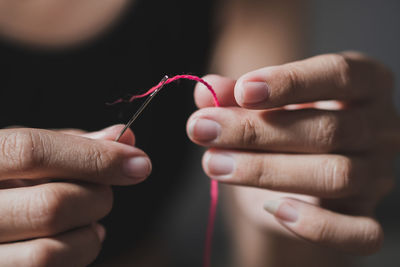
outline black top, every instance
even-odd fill
[[[0,64],[1,68],[0,89],[0,126],[19,125],[38,128],[77,128],[93,131],[118,123],[126,123],[139,104],[121,104],[111,107],[104,104],[127,94],[136,94],[145,91],[156,83],[166,74],[171,75],[189,73],[204,75],[211,40],[210,21],[211,1],[163,0],[144,0],[133,5],[112,29],[95,40],[82,46],[61,51],[38,51],[4,41],[0,41]],[[193,97],[193,82],[180,82],[179,86],[169,85],[160,93],[133,126],[137,139],[137,145],[149,154],[153,163],[153,173],[148,180],[137,186],[115,188],[115,199],[113,211],[103,222],[107,228],[107,237],[103,251],[103,256],[111,256],[143,238],[153,227],[162,205],[177,188],[180,167],[185,164],[185,157],[191,148],[185,132],[185,124],[190,113],[194,110]]]

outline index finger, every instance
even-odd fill
[[[11,130],[0,130],[0,180],[24,178],[22,179],[42,179],[46,178],[67,179],[76,179],[98,183],[120,185],[134,184],[139,182],[148,176],[151,171],[151,164],[149,159],[144,152],[134,147],[111,141],[103,140],[96,140],[74,135],[59,133],[52,131],[37,129],[21,129]]]
[[[236,84],[234,93],[237,101],[242,107],[256,109],[273,108],[291,104],[307,103],[324,100],[357,101],[363,101],[385,95],[393,85],[392,73],[379,63],[358,53],[352,52],[347,53],[322,55],[303,60],[278,66],[268,67],[247,73],[240,78]]]

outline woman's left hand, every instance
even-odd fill
[[[192,115],[188,122],[188,134],[192,141],[200,145],[211,148],[204,155],[203,166],[208,176],[223,183],[239,185],[233,189],[241,212],[251,223],[308,240],[312,242],[350,252],[366,254],[376,252],[382,244],[383,236],[381,225],[374,218],[374,211],[380,200],[392,189],[394,181],[393,160],[400,147],[400,121],[392,104],[393,80],[391,72],[379,63],[358,53],[347,53],[323,55],[279,66],[262,68],[245,74],[236,81],[221,76],[211,75],[205,78],[213,85],[223,107],[214,109],[211,95],[202,85],[198,85],[195,92],[196,103],[201,109]],[[263,206],[275,219],[262,210]]]

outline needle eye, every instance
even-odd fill
[[[160,82],[160,86],[152,93],[150,95],[146,100],[139,108],[132,117],[122,130],[118,136],[115,140],[117,143],[119,140],[125,132],[133,123],[139,116],[151,101],[154,97],[163,87],[168,79],[168,77],[166,74]]]

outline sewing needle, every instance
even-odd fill
[[[122,130],[118,136],[115,140],[117,143],[119,140],[125,132],[133,123],[139,116],[151,101],[154,97],[163,87],[168,79],[168,77],[166,74],[160,82],[161,84],[162,85],[153,92],[150,95],[146,100],[135,113],[129,121]]]

